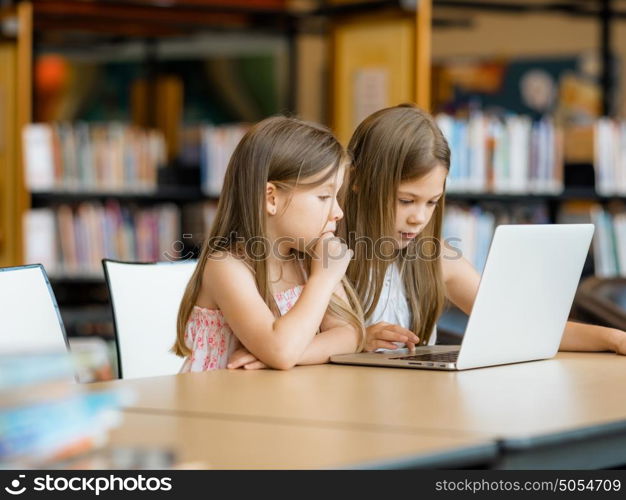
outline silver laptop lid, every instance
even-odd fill
[[[482,276],[476,301],[470,316],[457,362],[458,369],[549,358],[556,354],[574,297],[594,230],[593,224],[574,224],[564,225],[553,224],[549,225],[503,225],[496,228],[485,269]]]

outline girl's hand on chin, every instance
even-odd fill
[[[318,275],[335,284],[338,284],[344,276],[353,254],[351,249],[331,232],[325,232],[319,238],[312,252],[311,277]]]

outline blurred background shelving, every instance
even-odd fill
[[[13,98],[0,103],[0,265],[7,266],[38,260],[46,264],[70,337],[94,336],[112,339],[111,314],[99,260],[104,257],[143,261],[187,258],[196,255],[215,209],[225,165],[233,146],[249,124],[276,113],[291,114],[330,125],[345,144],[358,121],[379,108],[412,100],[460,130],[461,142],[449,137],[453,151],[452,173],[473,188],[464,190],[462,182],[449,191],[447,227],[475,242],[479,233],[482,248],[463,248],[467,256],[482,256],[498,223],[591,221],[602,226],[583,274],[626,274],[622,217],[626,195],[626,136],[623,123],[626,105],[622,90],[626,81],[626,2],[620,0],[484,1],[454,0],[388,1],[312,0],[176,0],[165,5],[152,0],[80,1],[35,0],[0,3],[0,91]],[[144,135],[152,138],[150,166],[138,157]],[[441,323],[453,318],[451,330],[462,331],[462,316],[453,310]],[[507,176],[525,181],[525,187],[507,190]],[[537,173],[552,184],[548,192],[535,182]],[[538,152],[519,162],[519,147]],[[534,135],[531,127],[544,120],[551,125]]]

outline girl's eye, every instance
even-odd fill
[[[402,204],[407,205],[413,203],[413,200],[399,199],[399,202]]]
[[[329,195],[324,195],[322,196],[318,196],[318,198],[322,201],[326,201],[330,199],[332,197]]]
[[[428,203],[432,206],[433,206],[437,205],[438,201],[438,200],[436,201],[431,201]]]

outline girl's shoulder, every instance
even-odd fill
[[[205,308],[212,309],[217,307],[217,303],[216,299],[220,292],[235,286],[240,290],[247,286],[256,288],[253,272],[247,263],[242,259],[227,251],[216,251],[207,257],[202,275],[202,279],[199,296],[197,301],[199,305]]]
[[[224,274],[229,275],[236,274],[240,276],[248,276],[253,277],[253,271],[250,265],[244,259],[229,251],[223,251],[216,251],[207,257],[207,259],[204,270],[204,277],[210,278],[214,278]]]

